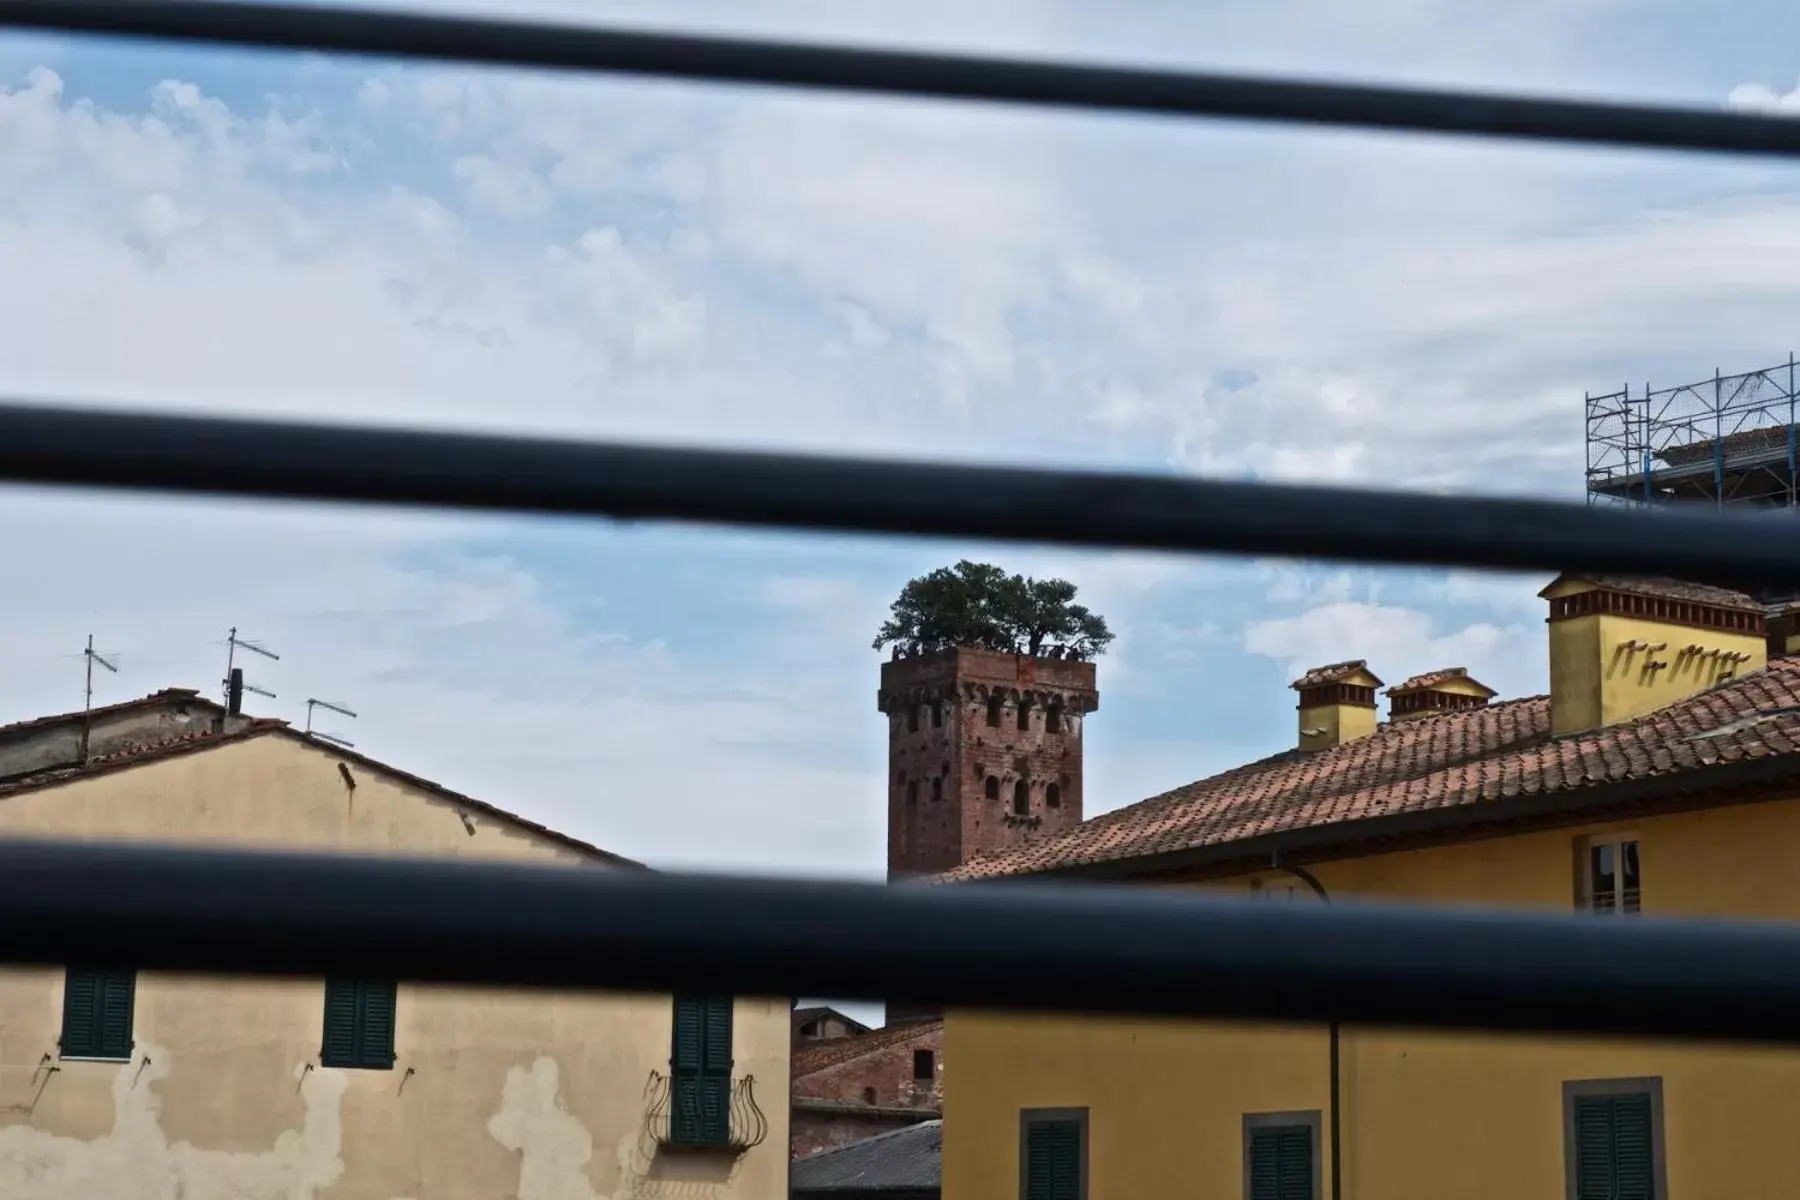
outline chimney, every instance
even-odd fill
[[[241,714],[244,694],[244,669],[235,667],[230,670],[227,692],[227,716],[236,716]]]
[[[1299,749],[1309,751],[1326,749],[1373,733],[1377,726],[1375,692],[1384,682],[1368,670],[1364,660],[1354,660],[1311,669],[1291,685],[1299,694]]]
[[[1564,574],[1539,593],[1549,603],[1548,630],[1553,733],[1560,735],[1589,731],[1645,715],[1766,665],[1768,645],[1764,608],[1745,593],[1669,579]]]
[[[1497,693],[1469,676],[1465,667],[1449,667],[1416,676],[1388,689],[1391,721],[1400,721],[1442,713],[1485,707]]]

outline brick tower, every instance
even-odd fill
[[[889,800],[888,879],[948,870],[978,855],[1071,827],[1082,820],[1082,726],[1085,715],[1098,707],[1095,665],[1091,662],[959,648],[912,658],[897,658],[882,665],[878,707],[889,718]]]

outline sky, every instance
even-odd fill
[[[1579,499],[1583,394],[1770,365],[1800,347],[1800,195],[1794,170],[1766,163],[1188,123],[0,35],[0,395],[36,401],[1107,468]],[[1307,666],[1361,656],[1386,680],[1457,664],[1509,697],[1546,688],[1540,578],[614,524],[4,490],[9,568],[0,597],[0,720],[80,708],[87,636],[121,668],[96,680],[96,703],[181,685],[216,693],[232,626],[282,655],[249,662],[254,711],[302,722],[309,696],[349,706],[319,724],[377,757],[656,866],[875,878],[884,864],[884,748],[872,635],[906,579],[964,556],[1073,580],[1119,636],[1100,666],[1101,709],[1085,726],[1090,816],[1288,745],[1295,735],[1290,680]],[[890,5],[753,0],[612,4],[570,0],[534,9],[567,19],[1558,92],[1800,111],[1800,12],[1759,0],[1700,15],[1669,0],[1523,0],[1501,7],[1418,0],[1085,4],[1056,0]]]

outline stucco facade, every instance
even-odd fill
[[[1476,1036],[1344,1028],[1340,1034],[1341,1192],[1331,1189],[1328,1032],[1324,1028],[950,1012],[943,1051],[957,1066],[945,1089],[944,1195],[949,1200],[1018,1196],[1021,1111],[1086,1109],[1088,1196],[1244,1197],[1244,1118],[1267,1113],[1315,1115],[1320,1131],[1318,1196],[1357,1200],[1505,1200],[1566,1197],[1565,1087],[1614,1080],[1658,1080],[1665,1186],[1652,1200],[1800,1194],[1800,1052],[1765,1046],[1680,1045],[1592,1039]],[[1575,864],[1587,843],[1630,835],[1642,849],[1644,913],[1800,920],[1800,801],[1783,799],[1309,865],[1330,894],[1571,911],[1576,893]],[[1259,892],[1272,902],[1317,903],[1305,883],[1270,873],[1192,885]]]
[[[138,973],[128,1061],[71,1061],[58,1054],[65,974],[60,969],[0,972],[0,1195],[15,1200],[619,1200],[659,1197],[771,1200],[786,1192],[790,1001],[737,998],[733,1005],[733,1079],[751,1078],[768,1131],[750,1150],[677,1150],[660,1145],[650,1120],[654,1076],[670,1071],[671,997],[492,991],[398,985],[392,1070],[345,1070],[321,1066],[324,983],[320,980],[250,981]],[[610,869],[576,844],[281,729],[223,737],[211,744],[0,795],[0,834],[532,861],[578,869]]]

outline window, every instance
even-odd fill
[[[1046,786],[1045,801],[1048,808],[1059,808],[1061,801],[1061,790],[1059,784],[1051,783]]]
[[[1019,731],[1028,731],[1031,727],[1031,708],[1030,703],[1022,700],[1017,709],[1017,727]]]
[[[918,785],[916,780],[906,784],[905,800],[908,806],[915,806],[918,798]]]
[[[915,1081],[932,1081],[935,1077],[935,1071],[934,1052],[929,1049],[914,1050],[913,1061],[913,1077]]]
[[[733,1006],[732,998],[677,996],[674,1001],[671,1073],[670,1143],[685,1146],[722,1146],[728,1144],[732,1060]]]
[[[1060,705],[1054,704],[1046,709],[1045,716],[1045,730],[1046,734],[1062,732],[1062,709]]]
[[[989,698],[987,706],[987,723],[989,727],[997,728],[1001,725],[1002,707],[1002,697],[995,695]]]
[[[1025,1110],[1022,1114],[1021,1179],[1021,1200],[1086,1200],[1086,1141],[1087,1115],[1085,1110]]]
[[[328,979],[325,988],[324,1019],[321,1066],[354,1069],[391,1070],[395,1060],[396,984],[392,981]]]
[[[60,1053],[65,1058],[128,1060],[132,1054],[135,981],[135,971],[71,967],[66,971]]]
[[[908,708],[907,718],[908,730],[911,734],[919,732],[920,726],[919,706],[913,705]]]
[[[1566,1184],[1567,1200],[1665,1200],[1661,1090],[1660,1078],[1571,1082],[1564,1085]]]
[[[1015,815],[1023,816],[1029,814],[1029,786],[1026,780],[1021,779],[1015,783],[1013,794],[1013,810]]]
[[[943,723],[943,707],[941,703],[934,703],[931,707],[931,724],[933,728],[941,728]]]
[[[991,775],[987,777],[984,787],[984,793],[986,798],[990,800],[997,800],[999,797],[999,781],[997,777]]]
[[[1581,857],[1579,896],[1580,906],[1593,913],[1606,915],[1637,914],[1640,910],[1641,863],[1638,841],[1632,836],[1589,840]]]
[[[877,1096],[876,1089],[872,1087],[865,1087],[863,1095],[864,1104],[873,1105],[877,1103]]]
[[[1247,1115],[1244,1119],[1244,1200],[1318,1200],[1320,1192],[1319,1137],[1320,1120],[1318,1112]]]
[[[943,780],[942,776],[932,779],[931,800],[935,802],[943,800]]]

